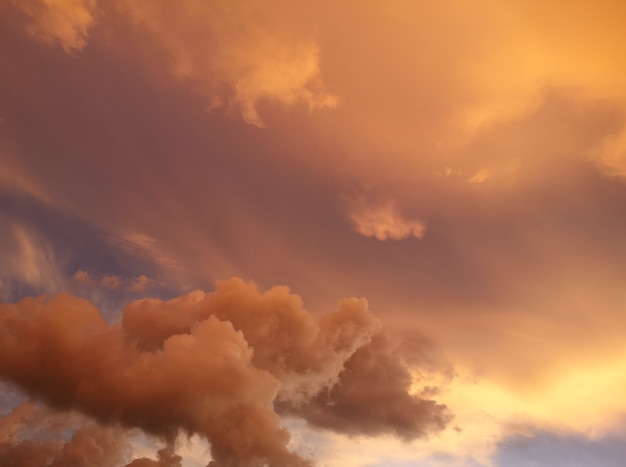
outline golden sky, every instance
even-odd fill
[[[0,0],[0,327],[0,464],[32,465],[159,466],[484,466],[621,465],[625,439],[626,325],[623,277],[626,272],[626,3],[617,1],[373,0],[318,1],[253,0]]]

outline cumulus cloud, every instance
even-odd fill
[[[430,433],[442,430],[451,419],[451,415],[443,405],[410,393],[412,378],[407,366],[403,362],[400,354],[383,335],[378,335],[369,343],[358,349],[347,362],[338,383],[326,391],[322,391],[304,405],[295,407],[285,406],[286,411],[303,417],[312,425],[350,434],[363,434],[373,436],[384,434],[391,434],[407,440],[424,437]]]
[[[316,319],[302,307],[301,299],[283,287],[275,287],[261,294],[254,284],[234,279],[219,283],[214,293],[195,292],[167,302],[151,299],[132,302],[125,310],[121,323],[109,326],[95,307],[87,301],[68,295],[25,299],[15,304],[0,304],[0,377],[15,383],[30,395],[57,409],[76,409],[103,423],[136,427],[173,443],[179,433],[199,434],[209,441],[215,465],[307,466],[311,462],[288,450],[289,434],[281,425],[273,406],[276,400],[289,404],[297,412],[306,401],[339,384],[350,371],[344,371],[345,365],[369,378],[376,378],[381,369],[397,402],[378,399],[377,404],[405,404],[406,374],[393,365],[388,370],[389,359],[372,371],[368,363],[376,352],[367,352],[361,357],[354,357],[379,331],[378,322],[367,309],[365,301],[353,299],[341,302],[337,311],[322,314]],[[368,421],[366,432],[377,432],[376,422],[402,436],[418,436],[441,427],[443,407],[428,401],[414,400],[411,423],[392,409],[390,417],[377,410],[367,411],[362,418]],[[354,385],[348,378],[346,393],[338,392],[338,405],[351,404],[349,392]],[[162,465],[176,465],[176,455],[163,451]],[[409,422],[409,428],[389,428]],[[343,417],[352,416],[349,407]],[[333,428],[332,422],[323,425]]]
[[[135,340],[140,348],[148,351],[161,348],[170,336],[188,332],[195,322],[203,321],[213,316],[232,325],[245,336],[246,340],[254,350],[252,360],[255,366],[267,371],[281,381],[280,397],[295,401],[305,399],[315,394],[323,387],[331,386],[336,382],[345,362],[355,350],[368,342],[379,329],[379,323],[367,309],[367,303],[363,300],[352,299],[342,301],[337,311],[323,314],[316,320],[304,307],[299,296],[290,293],[287,287],[275,287],[263,293],[259,292],[255,284],[234,279],[226,282],[218,282],[215,294],[207,294],[197,291],[166,302],[153,299],[146,299],[133,302],[126,307],[122,322],[123,330]]]
[[[96,0],[11,0],[14,5],[29,17],[31,23],[28,29],[29,33],[36,38],[52,45],[57,44],[66,52],[70,53],[78,51],[86,45],[89,31],[95,21],[97,7]]]
[[[426,226],[421,220],[406,218],[397,207],[394,202],[388,200],[371,203],[359,200],[353,207],[349,214],[355,232],[366,237],[372,237],[382,241],[389,240],[401,240],[413,237],[420,239],[425,234]]]

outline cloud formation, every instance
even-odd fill
[[[312,109],[336,106],[338,99],[325,89],[320,72],[320,50],[312,33],[297,29],[301,25],[295,5],[279,0],[260,3],[249,0],[234,2],[223,0],[208,2],[196,0],[174,5],[167,1],[119,0],[120,11],[135,22],[171,60],[170,64],[175,75],[193,86],[209,98],[211,108],[223,107],[240,112],[248,123],[264,126],[258,110],[259,103],[265,99],[289,106],[302,102]]]
[[[441,431],[453,419],[444,406],[425,398],[419,394],[411,394],[412,377],[398,350],[393,347],[385,336],[379,335],[373,338],[371,342],[359,348],[348,360],[337,384],[324,391],[319,392],[315,397],[300,406],[285,406],[286,411],[303,417],[312,425],[352,435],[395,435],[407,441],[425,437],[432,433]]]
[[[342,384],[343,375],[357,374],[353,378],[375,378],[384,373],[389,385],[388,394],[396,399],[390,412],[379,412],[380,404],[386,400],[361,399],[356,403],[376,403],[378,409],[368,410],[359,418],[369,421],[364,433],[372,434],[382,430],[413,438],[441,429],[446,421],[445,408],[432,402],[406,396],[407,386],[406,371],[387,360],[371,368],[371,361],[380,362],[373,351],[354,357],[379,331],[378,321],[367,310],[365,301],[354,299],[342,302],[337,311],[325,313],[314,319],[302,306],[301,300],[282,286],[260,293],[254,284],[234,279],[219,284],[214,294],[196,292],[165,302],[147,298],[129,304],[119,325],[108,325],[95,307],[85,300],[62,294],[49,297],[27,298],[15,304],[0,304],[0,377],[12,381],[32,396],[60,410],[75,409],[104,423],[138,427],[171,443],[179,433],[199,434],[209,441],[215,465],[235,465],[306,466],[311,462],[287,450],[289,434],[280,424],[274,409],[274,400],[289,402],[298,414],[299,406],[321,392]],[[337,392],[337,408],[347,408],[320,425],[333,429],[355,431],[357,426],[347,420],[354,415],[353,391],[355,382],[347,379],[345,393]],[[411,417],[402,416],[398,409],[405,404],[411,408]]]
[[[14,5],[29,17],[31,23],[28,27],[28,32],[34,37],[51,45],[58,45],[66,52],[71,53],[79,51],[86,45],[89,31],[94,24],[97,8],[96,0],[11,0]]]
[[[332,309],[336,296],[366,296],[385,324],[414,339],[425,331],[460,375],[445,397],[436,396],[454,412],[457,427],[429,440],[387,448],[379,438],[366,443],[378,460],[391,451],[409,462],[432,450],[462,459],[466,455],[485,463],[519,421],[548,430],[585,433],[614,429],[623,410],[623,304],[625,174],[625,2],[506,1],[374,2],[284,1],[115,0],[91,2],[13,0],[0,5],[0,44],[0,184],[7,193],[0,200],[0,297],[9,300],[61,289],[85,295],[118,326],[124,355],[161,355],[182,337],[196,343],[198,328],[213,315],[242,333],[251,353],[247,364],[267,376],[275,413],[302,416],[300,426],[332,428],[352,440],[353,465],[362,466],[358,432],[412,439],[448,418],[428,394],[409,395],[406,365],[379,335],[359,301],[344,301],[334,323],[297,312],[301,308],[285,290],[266,295],[239,285],[220,285],[220,295],[237,304],[223,310],[214,294],[193,293],[168,301],[132,302],[118,321],[126,296],[172,297],[227,276],[252,277],[263,285],[288,283],[301,292],[311,310]],[[371,385],[370,369],[394,376],[395,384]],[[376,193],[360,202],[341,205],[342,195]],[[333,332],[356,320],[353,334],[330,339]],[[81,23],[74,4],[91,10],[92,23]],[[121,280],[108,290],[100,280],[110,273]],[[78,228],[68,213],[90,222],[93,228]],[[57,7],[30,14],[25,7],[63,4]],[[19,193],[27,193],[41,204],[18,202]],[[383,395],[392,402],[383,411],[374,400]],[[335,105],[335,93],[342,103],[331,111],[307,111]],[[233,332],[212,330],[230,343]],[[59,22],[70,28],[38,27]],[[161,368],[159,359],[145,365]],[[68,280],[79,269],[86,273]]]
[[[265,100],[288,106],[304,103],[310,110],[336,107],[338,99],[324,86],[320,69],[320,50],[312,30],[304,35],[296,8],[287,2],[276,0],[262,4],[252,0],[233,2],[222,0],[211,2],[195,0],[173,5],[166,1],[118,0],[104,5],[99,16],[97,0],[13,0],[14,6],[27,15],[31,23],[28,30],[31,35],[51,45],[59,45],[68,53],[78,52],[87,45],[89,31],[106,13],[116,21],[130,21],[135,27],[135,33],[147,35],[162,57],[163,66],[169,67],[173,74],[193,87],[209,99],[209,108],[224,108],[228,111],[240,113],[247,123],[264,127],[258,106]]]
[[[420,220],[407,218],[400,212],[395,203],[389,200],[377,201],[370,204],[362,199],[355,203],[349,215],[351,221],[355,232],[366,237],[372,237],[382,241],[389,240],[402,240],[412,237],[419,239],[425,234],[426,226]]]

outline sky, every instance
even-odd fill
[[[125,467],[470,467],[617,466],[623,463],[626,434],[626,297],[624,283],[626,263],[626,3],[619,1],[423,0],[183,0],[0,0],[0,441],[1,465]]]

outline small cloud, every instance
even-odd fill
[[[100,281],[100,284],[106,288],[111,289],[117,289],[121,284],[121,279],[119,276],[111,274],[107,274],[102,277]]]
[[[148,290],[155,285],[155,281],[145,275],[141,275],[131,279],[129,287],[128,285],[128,290],[132,292],[143,292]]]
[[[485,182],[490,179],[491,175],[491,172],[487,169],[479,169],[474,175],[467,179],[468,183],[475,184],[480,184]]]
[[[77,270],[72,277],[72,280],[78,284],[81,285],[85,286],[89,286],[93,284],[93,282],[88,272],[87,272],[83,270]]]
[[[175,260],[164,253],[154,238],[148,235],[140,233],[126,233],[110,238],[111,243],[120,248],[129,254],[136,258],[147,259],[159,266],[169,269],[179,270],[179,268]]]
[[[353,224],[354,231],[363,236],[368,237],[373,237],[381,241],[392,240],[402,240],[411,237],[421,239],[425,233],[426,227],[420,220],[405,218],[392,201],[379,202],[371,204],[361,201],[357,205],[348,215]]]
[[[594,153],[595,156],[599,164],[606,174],[616,176],[626,177],[626,126],[620,134],[606,140]]]

